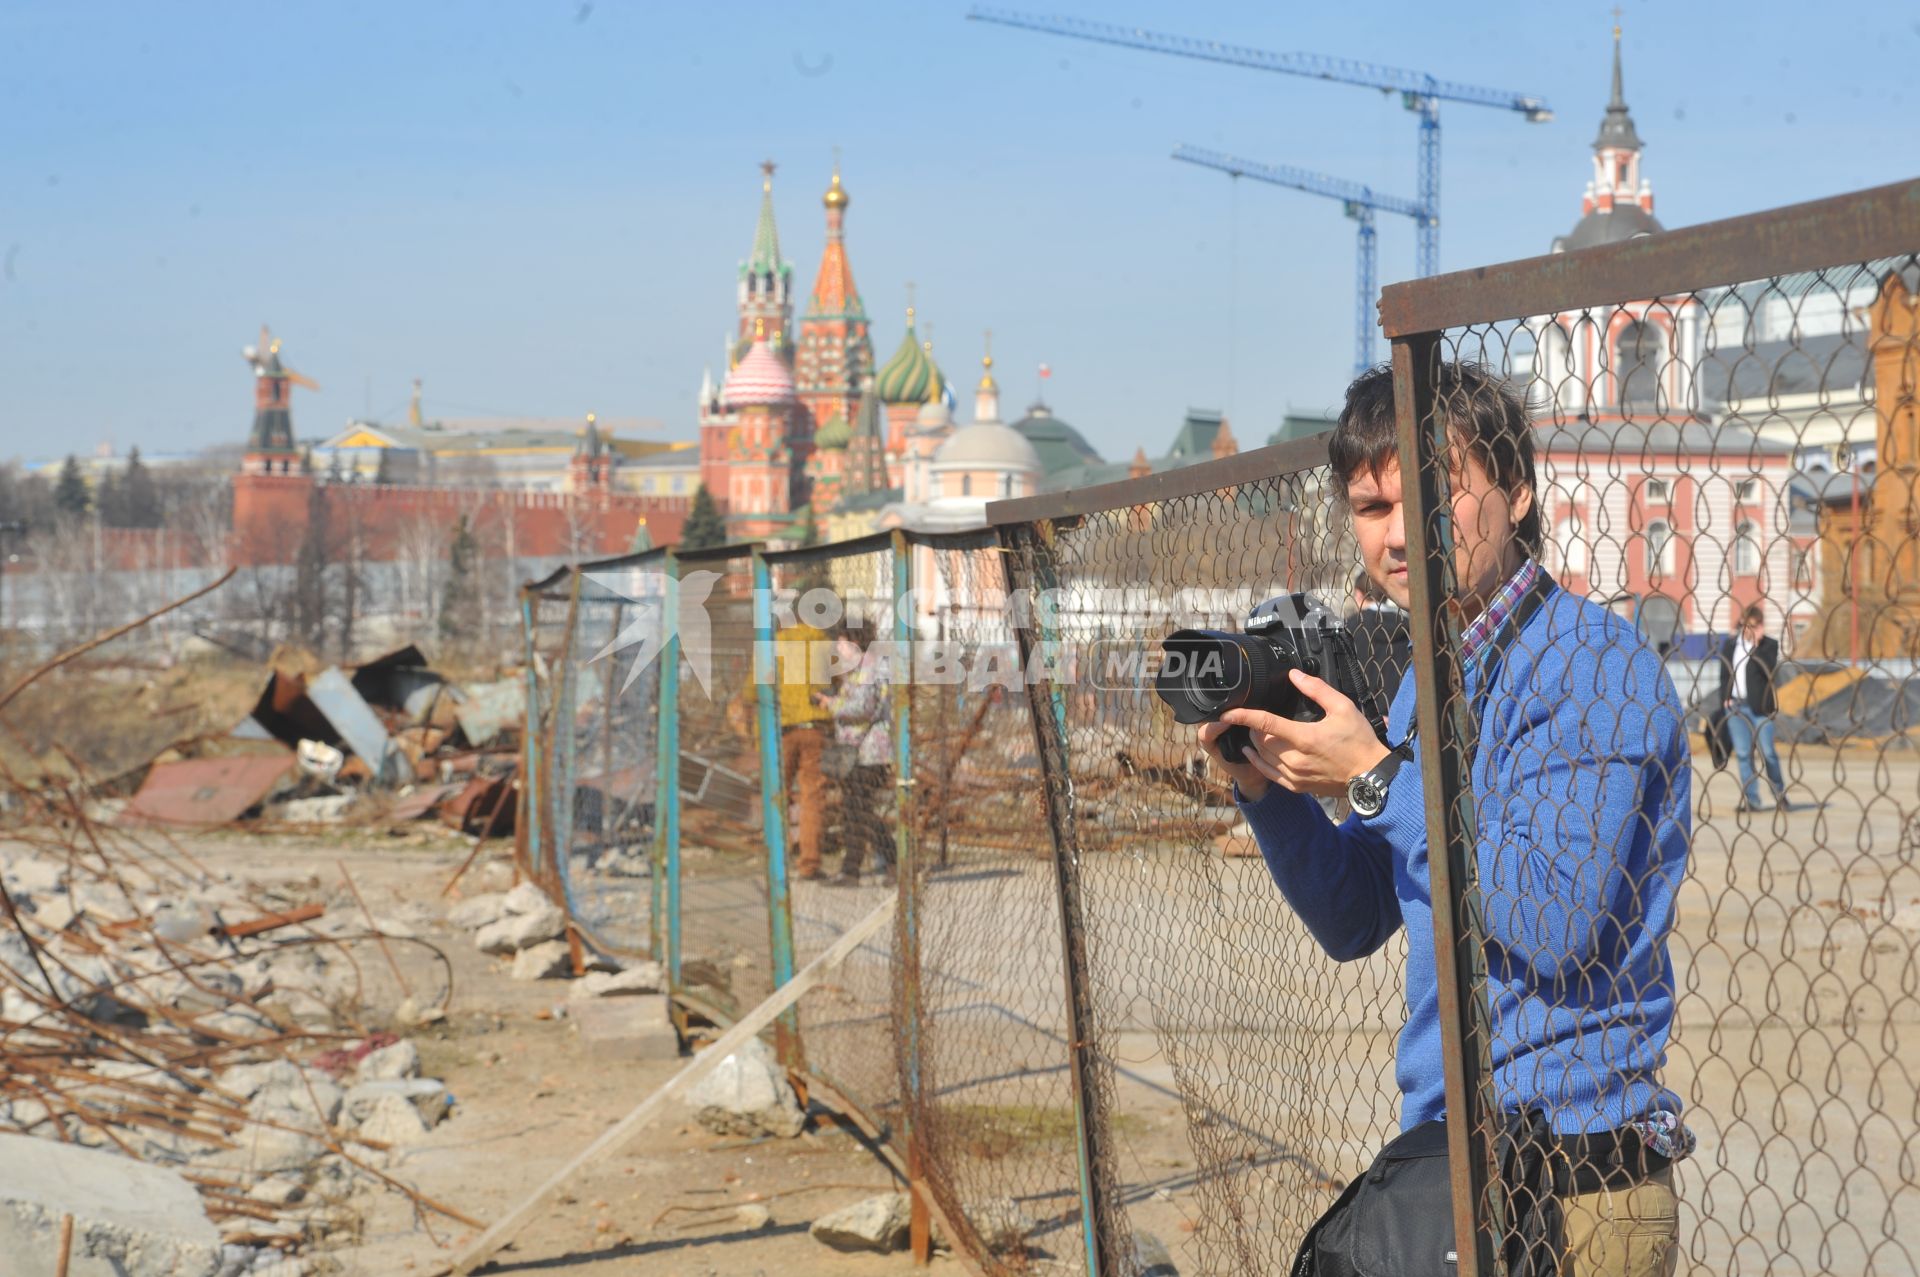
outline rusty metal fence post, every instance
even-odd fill
[[[1039,520],[1030,525],[1009,527],[1006,562],[1007,598],[1018,614],[1022,597],[1031,603],[1031,626],[1016,619],[1014,627],[1022,671],[1031,669],[1036,656],[1047,661],[1051,676],[1044,685],[1031,677],[1025,678],[1052,839],[1052,859],[1062,940],[1064,996],[1069,1030],[1070,1075],[1086,1273],[1091,1277],[1122,1272],[1116,1252],[1121,1242],[1105,1208],[1104,1121],[1096,1110],[1099,1094],[1091,1037],[1090,979],[1085,944],[1087,929],[1079,896],[1079,847],[1076,839],[1073,782],[1069,764],[1066,689],[1059,677],[1060,638],[1051,609],[1058,587],[1051,556],[1055,525],[1052,520]]]
[[[1493,1241],[1499,1203],[1486,1118],[1494,1109],[1486,1011],[1485,940],[1479,916],[1475,852],[1476,818],[1471,778],[1477,728],[1464,696],[1460,658],[1461,617],[1454,600],[1453,539],[1444,460],[1451,450],[1446,423],[1435,411],[1431,369],[1439,344],[1431,334],[1393,340],[1392,363],[1412,607],[1410,619],[1417,667],[1417,724],[1424,741],[1422,777],[1430,850],[1428,858],[1439,1012],[1446,1069],[1445,1088],[1457,1261],[1460,1277],[1489,1277],[1496,1271]]]

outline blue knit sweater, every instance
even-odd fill
[[[1474,778],[1497,1095],[1504,1110],[1541,1105],[1561,1133],[1608,1130],[1658,1109],[1679,1112],[1679,1099],[1658,1083],[1675,999],[1666,943],[1688,849],[1691,770],[1678,697],[1660,661],[1630,625],[1601,607],[1554,588],[1511,642],[1484,700]],[[1405,1129],[1442,1115],[1445,1102],[1419,738],[1412,759],[1398,771],[1380,814],[1332,825],[1317,802],[1273,785],[1259,802],[1241,804],[1274,880],[1321,946],[1338,961],[1358,959],[1377,951],[1402,924],[1407,928],[1406,1019],[1395,1063]],[[1413,725],[1415,676],[1408,675],[1389,712],[1388,741],[1402,742]],[[1467,696],[1479,699],[1482,670],[1468,666]]]

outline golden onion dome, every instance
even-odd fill
[[[850,201],[848,195],[843,186],[839,172],[833,174],[830,186],[823,198],[824,205],[830,209],[844,209]]]

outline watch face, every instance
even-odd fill
[[[1349,783],[1349,799],[1351,806],[1363,816],[1368,817],[1378,814],[1384,804],[1384,790],[1371,775],[1356,778]]]

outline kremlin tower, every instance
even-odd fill
[[[796,391],[810,418],[812,435],[838,422],[839,429],[849,429],[858,408],[861,388],[874,367],[868,320],[851,271],[844,240],[844,218],[849,201],[837,165],[824,198],[827,237],[817,278],[793,355]]]

